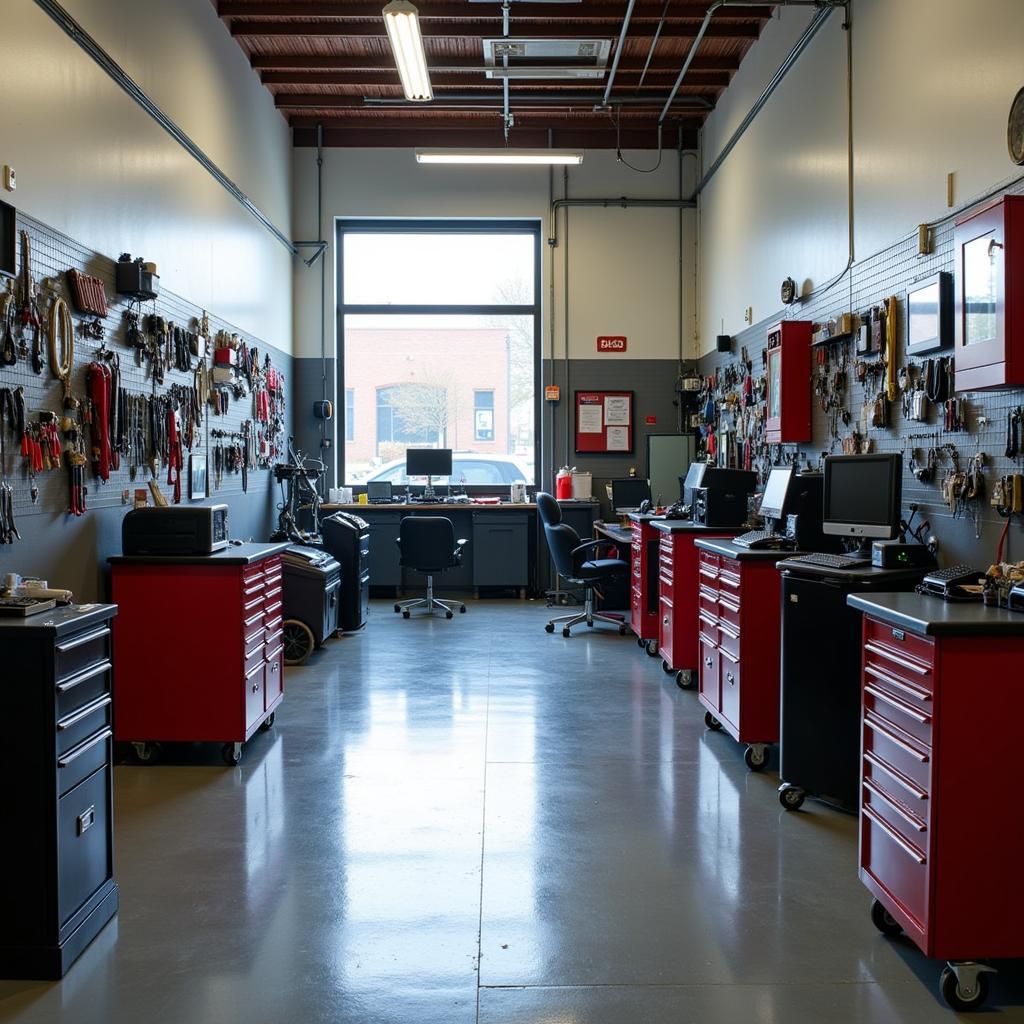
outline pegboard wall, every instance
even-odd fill
[[[167,368],[160,383],[149,360],[137,361],[135,351],[126,344],[128,299],[115,293],[115,260],[90,250],[19,211],[17,228],[28,232],[31,245],[30,266],[44,325],[55,294],[68,300],[76,330],[71,392],[80,399],[86,395],[86,369],[102,346],[118,355],[122,388],[130,395],[164,395],[175,385],[192,388],[193,370]],[[205,404],[190,447],[183,450],[182,503],[188,503],[189,455],[206,455],[208,464],[207,501],[239,499],[243,491],[242,472],[227,465],[218,484],[215,471],[216,430],[240,435],[244,420],[254,420],[254,396],[248,393],[241,397],[229,397],[223,414]],[[1,468],[12,491],[15,519],[23,536],[33,517],[52,517],[69,511],[69,472],[64,464],[34,475],[39,497],[32,501],[30,476],[15,433],[5,423],[0,426],[5,431],[6,457]],[[31,364],[31,329],[24,334],[30,353],[12,365],[0,365],[0,388],[23,388],[28,422],[36,422],[43,411],[62,416],[63,387],[51,372],[44,333],[42,374],[34,373]],[[153,474],[141,464],[133,478],[124,456],[119,470],[111,470],[108,481],[101,481],[90,464],[85,467],[88,517],[90,512],[130,504],[136,488],[147,488]],[[108,309],[102,341],[83,335],[82,326],[97,317],[79,313],[71,299],[66,274],[71,268],[100,279],[105,287]],[[195,333],[205,310],[172,293],[162,291],[156,300],[133,304],[144,320],[150,313]],[[291,357],[229,324],[208,311],[210,333],[206,362],[210,362],[214,336],[220,331],[236,335],[257,353],[260,366],[268,355],[275,370],[287,380],[291,371]],[[271,469],[256,467],[248,470],[246,494],[252,501],[266,504],[274,487]],[[168,485],[168,466],[161,465],[154,476],[170,504],[173,488]],[[291,428],[285,400],[285,428],[277,440],[281,447]],[[21,286],[20,278],[10,282],[17,304]],[[159,253],[132,253],[158,262]],[[284,458],[278,450],[265,463]],[[18,242],[18,267],[21,274],[21,246]],[[188,361],[193,369],[200,361],[193,356]]]
[[[940,564],[964,562],[984,568],[994,560],[998,541],[1006,523],[988,503],[993,485],[1002,475],[1024,472],[1021,457],[1006,458],[1009,414],[1024,403],[1024,390],[960,393],[962,430],[946,430],[942,410],[932,405],[924,422],[906,417],[899,394],[889,408],[888,426],[876,427],[862,413],[866,403],[869,411],[881,385],[858,380],[855,367],[858,358],[869,364],[880,361],[880,353],[858,355],[854,339],[828,344],[831,373],[842,364],[844,347],[847,366],[844,385],[836,396],[851,418],[848,424],[821,408],[818,392],[812,398],[813,441],[805,445],[771,446],[766,462],[794,461],[818,469],[825,455],[842,453],[842,440],[861,430],[872,451],[904,453],[903,498],[905,516],[911,503],[919,506],[918,517],[927,517],[940,544]],[[916,233],[859,262],[833,286],[740,333],[733,339],[732,352],[707,354],[697,363],[701,376],[725,375],[731,366],[742,381],[747,369],[740,359],[745,348],[754,379],[764,378],[768,328],[783,319],[811,320],[818,326],[846,313],[860,314],[883,305],[887,297],[897,296],[897,367],[919,368],[928,359],[954,355],[952,347],[920,357],[906,355],[907,289],[938,271],[954,271],[954,231],[952,218],[932,228],[931,253],[919,256]],[[967,470],[977,452],[985,455],[984,479],[986,492],[983,500],[953,511],[943,499],[940,482],[951,464],[947,445],[955,445],[961,469]],[[1024,537],[1020,517],[1013,518],[1007,537],[1004,559],[1024,559]],[[920,466],[931,449],[939,449],[933,482],[922,483],[913,475],[911,461]],[[812,389],[820,371],[812,351]],[[1024,182],[1006,189],[1007,194],[1024,194]]]

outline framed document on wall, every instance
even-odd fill
[[[630,454],[633,450],[634,393],[630,391],[579,391],[575,391],[575,450],[577,454]]]

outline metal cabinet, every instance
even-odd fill
[[[474,586],[506,586],[525,587],[529,581],[528,553],[530,516],[525,513],[474,512],[472,527],[472,578]]]
[[[369,555],[369,582],[371,586],[382,586],[399,587],[402,583],[402,572],[397,541],[404,512],[389,510],[385,512],[374,510],[363,513],[369,525],[370,536]]]

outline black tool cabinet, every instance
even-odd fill
[[[24,619],[0,618],[0,655],[7,718],[4,743],[0,744],[0,770],[10,784],[5,802],[0,864],[5,883],[0,889],[0,978],[59,979],[118,910],[118,889],[113,877],[112,814],[112,759],[111,622],[117,606],[93,604],[52,610]]]

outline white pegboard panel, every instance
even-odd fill
[[[967,430],[946,432],[933,409],[928,423],[904,419],[898,398],[892,405],[889,428],[867,428],[875,452],[904,452],[904,508],[913,503],[920,506],[920,514],[931,520],[944,552],[944,561],[961,560],[984,566],[994,558],[996,540],[1005,523],[985,501],[979,505],[978,523],[965,518],[954,518],[942,497],[938,483],[922,484],[909,471],[911,449],[955,443],[964,469],[978,450],[986,455],[985,481],[989,491],[997,477],[1023,471],[1021,457],[1011,460],[1005,456],[1007,419],[1011,410],[1024,404],[1024,389],[964,394]],[[736,336],[733,354],[712,353],[699,360],[700,372],[705,376],[738,360],[741,349],[746,347],[756,378],[763,375],[763,355],[769,325],[786,318],[825,322],[844,312],[858,313],[882,304],[887,297],[896,295],[899,301],[898,340],[899,366],[924,360],[905,355],[907,288],[937,271],[954,271],[953,222],[952,218],[932,229],[932,251],[927,255],[917,254],[917,235],[903,239],[868,258],[858,261],[850,272],[826,292],[794,305]],[[786,448],[816,466],[824,455],[840,451],[840,444],[830,437],[829,416],[814,401],[813,443]],[[866,390],[851,371],[848,375],[844,404],[853,416],[849,427],[840,427],[840,435],[848,435],[858,424]],[[1010,555],[1024,559],[1024,539],[1017,523],[1011,528]],[[1008,194],[1024,194],[1024,181],[1006,190]],[[937,476],[940,480],[948,462],[939,462]],[[856,356],[849,341],[851,366]],[[931,356],[953,354],[951,349]]]
[[[176,384],[192,386],[192,373],[168,369],[162,383],[154,383],[147,362],[137,366],[134,351],[125,344],[127,299],[115,292],[115,261],[97,253],[19,211],[17,229],[29,232],[31,247],[31,268],[45,325],[53,292],[39,285],[49,279],[69,302],[76,330],[73,387],[74,395],[84,397],[86,369],[102,342],[83,337],[79,326],[96,318],[76,312],[65,277],[68,270],[75,269],[103,280],[108,307],[103,344],[120,356],[121,385],[130,393],[163,394]],[[5,472],[14,492],[15,518],[66,513],[69,505],[69,474],[65,466],[37,474],[38,502],[31,502],[29,477],[12,431],[6,430]],[[220,489],[215,486],[213,450],[217,441],[209,435],[213,428],[238,433],[244,420],[253,419],[252,397],[233,399],[225,415],[217,415],[207,406],[190,453],[208,455],[208,494],[211,499],[243,493],[240,472],[224,472]],[[20,358],[14,366],[0,366],[0,388],[24,387],[27,418],[34,422],[41,411],[62,412],[62,387],[50,370],[44,338],[42,374],[33,373],[29,359]],[[140,468],[133,482],[123,458],[121,470],[111,471],[109,481],[102,483],[87,466],[88,509],[122,505],[122,491],[147,486],[151,473]],[[153,314],[193,331],[204,310],[182,298],[164,290],[155,301],[142,303],[142,315]],[[209,312],[211,340],[220,329],[237,335],[259,354],[260,363],[269,354],[273,366],[288,379],[291,371],[291,357]],[[248,495],[264,495],[273,485],[271,471],[260,469],[248,473]],[[171,498],[166,467],[162,467],[156,478],[169,502]],[[184,450],[183,501],[187,501],[188,450]],[[132,253],[157,260],[158,254]],[[21,269],[21,246],[18,250],[19,274]],[[13,283],[17,295],[18,280]]]

